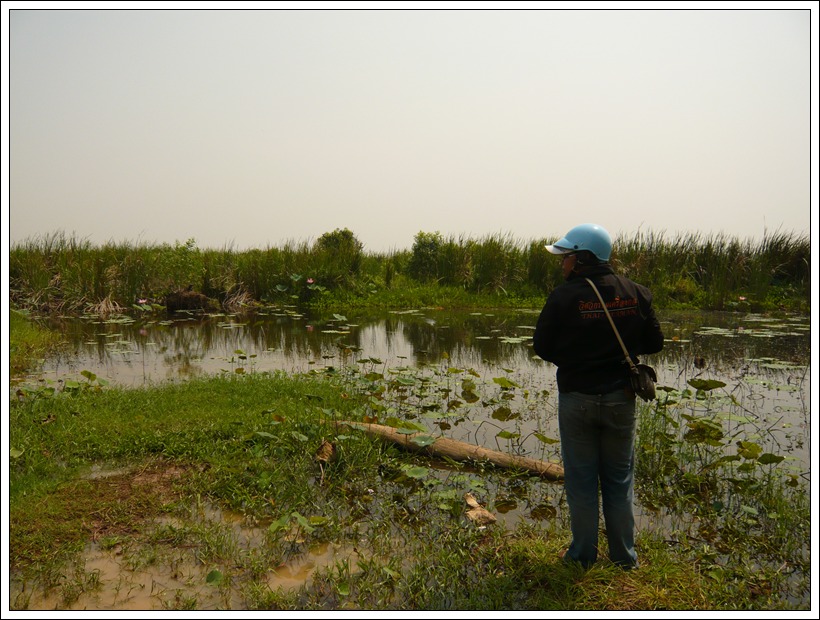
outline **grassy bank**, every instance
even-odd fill
[[[371,418],[411,428],[426,419],[417,391],[439,392],[429,378],[353,368],[350,373],[232,375],[139,389],[108,388],[87,372],[81,382],[26,390],[9,404],[9,538],[12,609],[27,609],[45,598],[57,609],[81,608],[112,594],[123,607],[143,590],[134,575],[151,575],[149,602],[154,609],[637,610],[742,610],[807,609],[809,510],[806,480],[781,468],[781,456],[761,453],[752,439],[723,433],[719,417],[687,418],[687,402],[725,414],[730,403],[709,395],[713,385],[667,395],[662,403],[641,406],[638,494],[664,518],[683,521],[672,532],[646,527],[637,535],[642,567],[626,573],[602,560],[587,573],[561,563],[556,555],[570,540],[561,485],[515,471],[432,460],[381,442],[337,422]],[[272,577],[319,548],[337,549],[336,555],[298,586],[280,588]],[[517,523],[480,525],[466,517],[465,492],[499,516],[511,501],[528,508],[528,517]],[[92,551],[114,561],[121,571],[106,583]],[[507,385],[503,394],[506,407],[527,407],[527,396]],[[722,445],[743,441],[736,457],[720,457]],[[225,515],[237,515],[245,529],[237,529]]]
[[[59,335],[39,325],[24,314],[12,308],[9,313],[9,333],[10,375],[16,375],[36,368],[46,356],[60,346],[61,342]]]
[[[111,243],[99,246],[59,233],[12,246],[9,257],[10,295],[16,306],[39,312],[97,312],[167,304],[169,294],[190,289],[228,310],[256,304],[293,303],[306,307],[343,310],[353,307],[406,308],[421,304],[460,307],[538,306],[561,278],[559,262],[543,248],[555,236],[523,242],[500,234],[477,239],[419,232],[411,249],[386,253],[368,253],[350,230],[336,230],[309,242],[242,251],[199,248],[194,239],[170,245]],[[810,301],[810,245],[808,236],[776,233],[754,242],[724,235],[668,237],[662,234],[641,233],[616,239],[612,262],[618,271],[652,288],[659,308],[759,311],[780,309],[807,313]]]

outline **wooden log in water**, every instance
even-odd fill
[[[562,480],[564,475],[563,467],[559,465],[521,456],[513,455],[463,442],[442,437],[434,438],[433,442],[428,445],[423,445],[413,441],[413,437],[426,436],[430,435],[421,432],[408,434],[388,426],[361,422],[343,421],[339,423],[365,432],[370,435],[390,441],[408,450],[427,454],[433,456],[441,456],[450,458],[457,461],[474,461],[479,462],[488,461],[503,468],[526,470],[551,480]]]

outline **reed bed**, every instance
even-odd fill
[[[280,246],[245,250],[200,248],[194,239],[170,244],[111,242],[98,246],[60,232],[12,245],[9,254],[10,297],[17,307],[40,312],[114,311],[138,305],[162,305],[169,294],[181,290],[194,290],[229,308],[255,304],[292,303],[308,307],[365,303],[394,306],[409,289],[442,302],[465,295],[484,297],[483,303],[537,303],[561,281],[560,265],[544,248],[553,237],[523,241],[501,233],[477,238],[418,232],[411,249],[386,253],[368,253],[349,229],[337,229],[312,242],[288,242]],[[615,239],[612,262],[618,271],[652,288],[658,307],[761,311],[780,309],[807,312],[810,304],[810,242],[807,235],[778,232],[766,235],[762,240],[743,240],[723,234],[694,234],[672,237],[663,233],[642,231]]]

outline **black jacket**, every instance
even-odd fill
[[[560,392],[574,391],[591,394],[608,392],[627,386],[629,371],[622,349],[594,291],[585,278],[592,279],[601,294],[633,360],[637,363],[639,355],[659,352],[663,347],[664,337],[652,306],[652,295],[648,288],[615,273],[608,263],[586,269],[582,274],[574,273],[565,282],[550,293],[538,319],[533,337],[534,352],[540,357],[557,365],[557,386]]]

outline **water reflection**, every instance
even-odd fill
[[[461,419],[446,418],[446,436],[502,451],[513,450],[531,457],[558,461],[559,443],[546,446],[533,437],[535,433],[557,438],[555,368],[534,356],[530,342],[538,311],[462,313],[430,309],[356,316],[302,314],[291,308],[247,314],[178,315],[171,317],[117,317],[104,321],[96,317],[63,317],[52,326],[64,333],[72,344],[67,353],[50,360],[32,381],[83,380],[81,371],[89,371],[113,384],[135,387],[211,374],[282,370],[294,373],[363,363],[384,368],[428,369],[433,367],[471,369],[485,379],[507,375],[530,392],[528,398],[516,391],[515,411],[522,416],[506,425],[491,416],[494,406],[474,405],[474,413]],[[725,390],[772,445],[768,450],[793,460],[798,472],[809,474],[809,403],[810,317],[766,317],[725,313],[665,313],[661,313],[667,342],[663,351],[644,359],[658,369],[659,385],[681,390],[696,377],[725,381]],[[563,486],[543,483],[525,491],[519,478],[500,478],[493,507],[500,521],[554,519],[560,511]],[[687,531],[690,516],[638,504],[635,515],[640,529],[658,528],[666,532]],[[514,444],[498,437],[499,429],[513,426],[521,434]],[[278,574],[277,579],[304,579],[303,567],[294,564],[292,572]],[[740,422],[727,419],[727,436],[734,436]],[[454,473],[442,467],[433,474],[445,480]],[[688,412],[698,414],[699,403],[690,401]],[[432,429],[441,421],[431,417],[424,420]],[[459,385],[460,374],[454,374],[454,385]]]
[[[347,318],[341,315],[315,316],[289,309],[241,315],[215,314],[200,316],[183,314],[172,317],[118,317],[105,321],[95,317],[55,319],[54,327],[65,334],[72,344],[70,350],[45,364],[44,375],[55,380],[86,369],[116,384],[137,385],[223,372],[283,370],[302,373],[316,366],[342,366],[362,358],[373,358],[391,366],[447,362],[453,365],[481,370],[502,368],[513,369],[518,373],[543,375],[548,384],[554,373],[551,365],[535,358],[529,343],[538,311],[459,313],[432,309]],[[773,370],[808,365],[810,346],[810,325],[807,316],[774,320],[752,315],[721,313],[681,313],[664,315],[665,349],[647,361],[667,371],[661,380],[693,377],[742,373],[754,365]]]
[[[380,373],[389,368],[456,368],[468,370],[487,381],[499,376],[508,376],[530,393],[547,396],[517,404],[524,411],[516,429],[524,438],[538,432],[557,437],[555,406],[555,367],[534,356],[530,341],[538,311],[458,312],[430,309],[353,316],[304,314],[291,307],[253,313],[127,317],[62,317],[52,326],[65,334],[72,344],[69,351],[47,362],[42,373],[32,380],[56,382],[70,378],[82,380],[81,373],[86,370],[113,384],[135,387],[222,373],[282,371],[295,372],[365,363]],[[756,421],[778,428],[803,428],[808,437],[810,330],[809,317],[793,316],[778,318],[728,313],[663,313],[661,317],[667,341],[664,350],[643,360],[657,367],[660,385],[682,390],[692,378],[717,378]],[[488,417],[492,410],[478,411],[472,416],[486,419],[483,424],[447,430],[451,438],[475,442],[496,449],[510,449],[497,443],[498,423]],[[530,443],[521,442],[517,449],[541,459],[555,456],[530,437]],[[808,460],[807,440],[796,446],[791,434],[785,434],[784,446]]]

